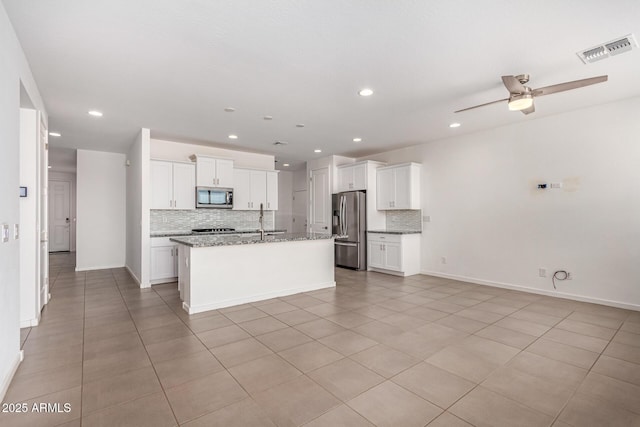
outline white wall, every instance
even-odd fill
[[[77,151],[77,240],[76,271],[121,267],[125,266],[126,242],[126,174],[125,167],[126,155],[118,153],[112,153],[84,150]]]
[[[291,232],[292,228],[293,208],[292,204],[293,190],[293,172],[287,171],[280,171],[278,174],[278,209],[275,213],[274,217],[276,229],[284,229]]]
[[[395,163],[414,161],[423,163],[421,187],[423,215],[431,216],[431,222],[424,223],[422,239],[422,271],[428,274],[434,273],[476,282],[526,288],[538,292],[640,309],[640,138],[640,97],[622,101],[425,144],[368,157],[372,159]],[[574,277],[572,281],[559,282],[557,291],[553,290],[550,276],[554,270],[567,269]],[[563,189],[536,190],[538,182],[563,182]],[[538,278],[538,267],[547,268],[550,277]],[[446,264],[441,263],[441,257],[446,257]]]
[[[58,172],[53,169],[49,171],[49,181],[65,181],[70,183],[70,213],[71,217],[70,230],[70,251],[74,252],[76,249],[76,223],[77,217],[76,194],[76,186],[77,184],[76,173],[64,172]]]
[[[20,211],[17,189],[20,185],[19,166],[20,83],[22,83],[34,107],[42,112],[46,122],[46,114],[43,103],[23,52],[2,3],[0,1],[0,65],[0,131],[0,139],[2,146],[2,154],[0,158],[0,222],[13,225],[19,223]],[[7,243],[0,243],[0,399],[1,401],[20,361],[19,336],[19,311],[20,307],[19,284],[19,241],[11,240]]]
[[[275,170],[275,157],[272,155],[259,154],[232,150],[201,145],[155,139],[151,139],[150,155],[152,159],[189,162],[189,155],[197,154],[234,160],[234,167],[264,170]]]
[[[127,158],[129,165],[126,169],[126,267],[139,283],[143,286],[148,275],[143,273],[144,269],[143,258],[148,259],[147,249],[143,252],[143,248],[148,248],[149,226],[148,191],[143,191],[144,188],[148,189],[149,145],[149,129],[141,129],[130,149]]]

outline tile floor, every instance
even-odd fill
[[[4,402],[71,404],[71,412],[15,414],[0,414],[0,425],[17,426],[63,425],[68,426],[373,426],[571,426],[640,425],[640,313],[425,276],[405,278],[337,269],[337,287],[189,316],[182,311],[175,283],[140,290],[123,268],[75,274],[73,254],[51,256],[52,301],[45,307],[41,325],[21,332],[25,355]]]

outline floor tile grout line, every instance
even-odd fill
[[[599,354],[595,361],[591,365],[587,371],[586,375],[584,377],[568,399],[563,406],[560,412],[559,412],[554,420],[554,424],[556,422],[571,400],[578,392],[578,391],[584,383],[594,367],[600,359],[601,357],[612,342],[616,335],[621,329],[625,321],[623,321],[617,329],[615,334],[612,336],[607,344]]]
[[[179,424],[177,418],[168,398],[165,390],[159,377],[154,364],[150,356],[149,355],[137,325],[133,318],[133,317],[120,288],[120,285],[116,277],[113,273],[113,269],[109,269],[116,284],[116,287],[129,316],[131,320],[134,325],[137,334],[148,358],[157,380],[160,386],[167,403],[171,411],[177,426]],[[155,393],[148,393],[148,394],[131,399],[126,402],[122,402],[118,404],[110,406],[106,408],[101,408],[100,411],[112,407],[121,405],[125,403],[137,400],[137,398],[142,398],[153,394]]]

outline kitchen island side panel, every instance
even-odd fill
[[[189,254],[184,258],[189,265],[179,271],[189,275],[188,279],[180,281],[186,285],[183,290],[183,308],[190,314],[314,290],[335,287],[334,266],[334,239],[322,239],[320,240],[309,240],[240,245],[201,247],[187,247],[180,244],[180,250]]]

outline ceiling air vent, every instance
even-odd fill
[[[594,62],[629,51],[638,46],[632,33],[628,35],[620,38],[582,51],[576,53],[578,56],[585,64]]]

